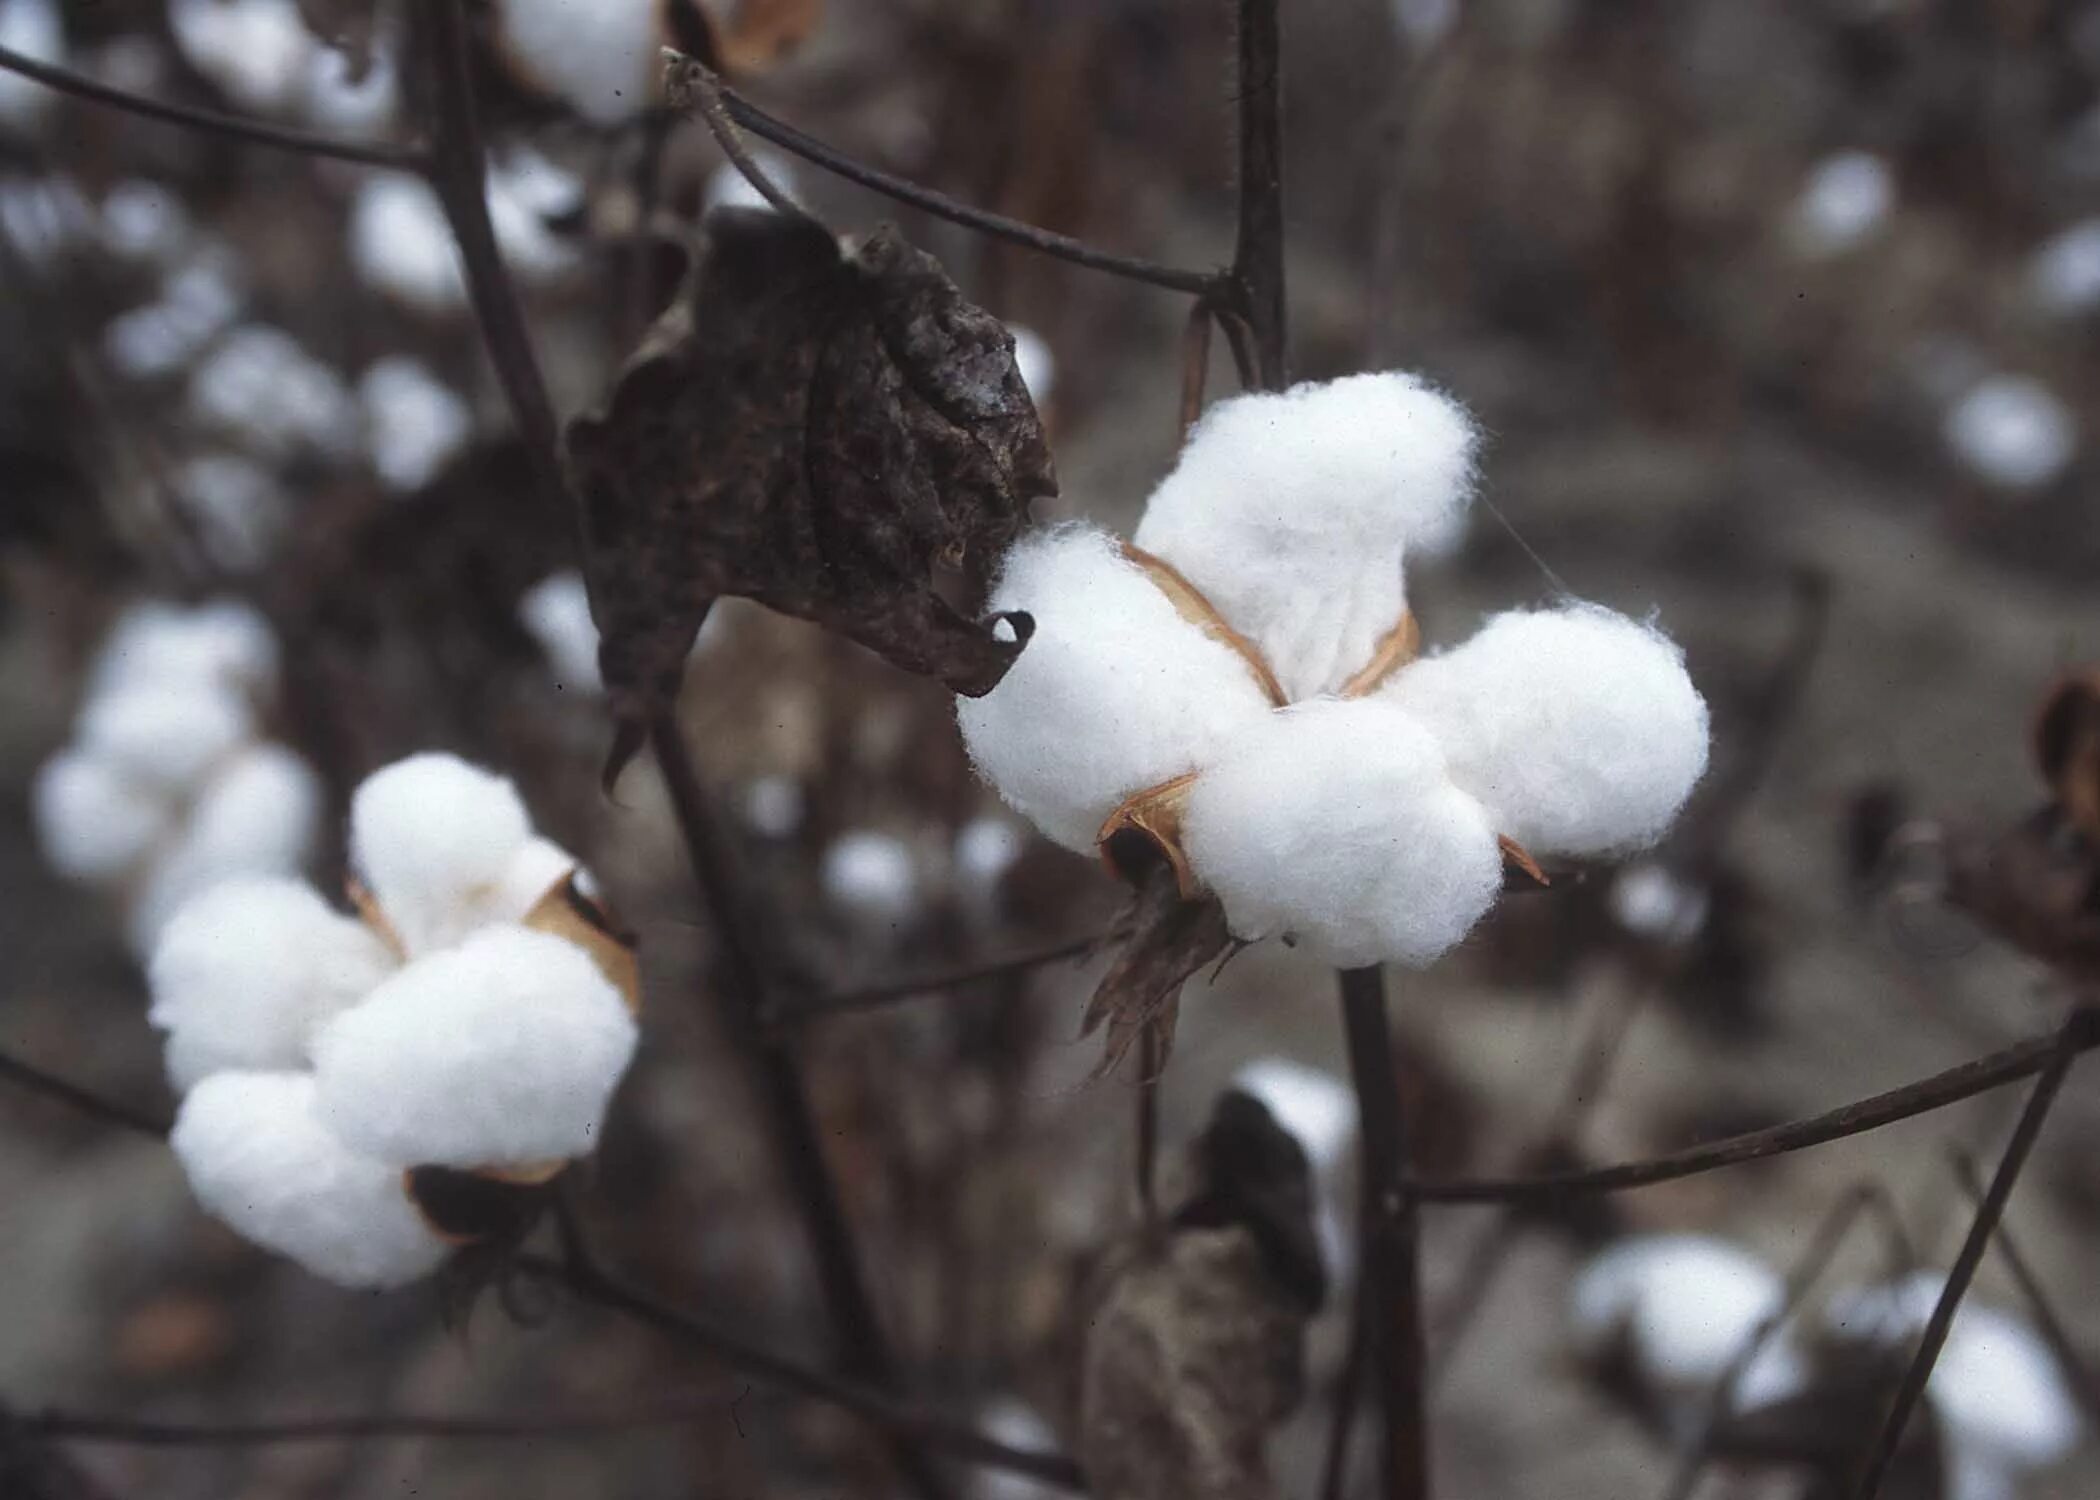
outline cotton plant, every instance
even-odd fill
[[[466,286],[455,238],[435,190],[423,178],[406,172],[376,171],[364,178],[353,195],[348,226],[349,255],[354,269],[369,285],[415,312],[433,316],[457,313],[467,306]],[[548,227],[548,218],[573,210],[584,193],[579,179],[537,153],[518,147],[491,165],[486,182],[491,221],[510,273],[532,286],[558,282],[579,265],[577,250]]]
[[[355,791],[348,825],[354,916],[334,908],[309,884],[284,878],[229,881],[181,908],[163,934],[150,963],[151,1023],[165,1033],[167,1074],[182,1100],[171,1142],[201,1206],[244,1237],[346,1287],[392,1287],[429,1274],[474,1233],[434,1195],[445,1173],[531,1190],[596,1148],[610,1100],[636,1049],[637,972],[631,943],[617,934],[573,856],[537,832],[510,781],[447,754],[422,754],[381,769]]]
[[[1707,764],[1708,716],[1675,644],[1653,626],[1583,602],[1497,614],[1463,645],[1423,657],[1404,588],[1408,556],[1449,545],[1472,494],[1477,432],[1456,403],[1406,373],[1374,373],[1229,400],[1210,410],[1149,502],[1131,542],[1081,522],[1026,535],[1007,556],[989,608],[1031,616],[1035,629],[1007,677],[984,698],[957,700],[961,730],[977,768],[1010,805],[1061,846],[1112,856],[1133,837],[1150,842],[1189,895],[1214,895],[1236,939],[1288,938],[1332,965],[1429,964],[1463,939],[1497,899],[1507,860],[1535,872],[1538,856],[1616,856],[1654,843],[1678,812]]]
[[[2028,1324],[2005,1312],[1963,1300],[1926,1386],[1926,1396],[1940,1422],[1949,1500],[2010,1500],[2024,1475],[2060,1462],[2082,1440],[2084,1423],[2061,1368],[2046,1344]],[[1927,1324],[1945,1285],[1942,1274],[1923,1270],[1888,1285],[1849,1289],[1832,1297],[1824,1311],[1825,1326],[1833,1339],[1880,1347],[1897,1356],[1906,1355]]]
[[[252,874],[291,874],[303,867],[313,848],[322,798],[316,774],[295,752],[264,737],[262,721],[277,685],[277,644],[265,619],[244,605],[224,601],[191,608],[150,601],[120,616],[92,664],[71,742],[41,767],[32,786],[32,811],[43,854],[60,875],[110,891],[127,906],[133,948],[148,953],[174,909],[221,880]]]

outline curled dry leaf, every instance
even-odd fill
[[[1050,454],[1002,323],[965,300],[937,263],[886,227],[849,249],[811,219],[757,210],[721,210],[710,218],[710,242],[688,285],[623,371],[603,412],[571,423],[568,452],[589,525],[589,578],[608,697],[630,751],[640,726],[672,700],[694,637],[715,597],[738,594],[845,634],[900,666],[973,696],[991,690],[1024,645],[1031,623],[1021,616],[1006,631],[976,617],[995,562],[1023,525],[1030,500],[1056,491]],[[945,574],[954,602],[936,588],[936,569]]]
[[[2037,765],[2073,826],[2100,845],[2100,669],[2089,668],[2067,676],[2048,695],[2037,718],[2034,740]]]
[[[1144,1230],[1110,1252],[1095,1283],[1083,1359],[1079,1455],[1094,1494],[1105,1500],[1174,1500],[1196,1494],[1221,1500],[1259,1500],[1275,1493],[1264,1456],[1267,1431],[1303,1397],[1303,1328],[1319,1297],[1309,1169],[1302,1152],[1260,1105],[1244,1094],[1225,1095],[1193,1154],[1194,1190],[1175,1212],[1166,1235]],[[1309,1286],[1303,1255],[1314,1255]]]
[[[1163,1069],[1171,1051],[1181,990],[1188,977],[1233,947],[1222,907],[1213,897],[1183,898],[1173,866],[1157,859],[1135,877],[1131,901],[1118,925],[1131,931],[1090,998],[1080,1027],[1083,1038],[1107,1025],[1104,1052],[1092,1076],[1097,1079],[1113,1071],[1137,1042],[1149,1036],[1148,1056],[1154,1069]]]

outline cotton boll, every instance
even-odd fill
[[[1243,1066],[1233,1077],[1233,1086],[1255,1098],[1267,1108],[1276,1121],[1299,1141],[1315,1171],[1324,1176],[1341,1166],[1355,1141],[1358,1117],[1357,1101],[1349,1085],[1333,1074],[1286,1057],[1268,1055]]]
[[[285,112],[297,104],[317,42],[305,25],[294,0],[169,0],[168,18],[177,45],[187,61],[233,101],[248,109],[272,113]]]
[[[405,1196],[400,1168],[351,1153],[317,1119],[315,1081],[307,1074],[231,1072],[208,1078],[188,1093],[169,1141],[202,1207],[245,1238],[299,1262],[316,1275],[350,1287],[381,1288],[399,1285],[435,1271],[449,1250],[425,1224]]]
[[[824,854],[821,879],[825,894],[834,906],[853,919],[874,926],[893,928],[909,920],[922,905],[917,861],[910,846],[895,836],[870,830],[858,830],[838,838]]]
[[[734,163],[724,161],[709,175],[705,191],[704,211],[709,213],[719,208],[737,208],[771,211],[773,206]],[[798,192],[798,174],[791,160],[776,152],[760,147],[751,152],[753,162],[772,184],[793,199]]]
[[[1008,324],[1008,331],[1013,340],[1013,354],[1017,369],[1033,403],[1039,407],[1048,406],[1055,392],[1056,363],[1048,342],[1033,330],[1018,324]]]
[[[1650,845],[1671,823],[1705,769],[1708,751],[1708,710],[1686,674],[1680,649],[1657,631],[1602,608],[1584,605],[1559,610],[1510,612],[1496,617],[1462,646],[1406,667],[1379,689],[1379,696],[1415,717],[1441,744],[1454,781],[1486,806],[1499,832],[1535,854],[1593,855]]]
[[[0,0],[0,46],[40,62],[56,64],[64,62],[65,44],[63,24],[56,0]],[[34,127],[58,96],[47,86],[10,71],[0,76],[0,122],[17,131],[26,131]]]
[[[356,193],[349,220],[350,258],[359,275],[374,288],[417,311],[427,314],[444,314],[465,305],[465,285],[452,232],[436,193],[424,179],[402,172],[379,172],[367,177]]]
[[[313,124],[355,139],[380,136],[393,118],[398,102],[398,76],[393,60],[384,49],[375,46],[366,60],[362,76],[353,77],[353,58],[344,50],[317,45],[309,55],[301,88],[301,113]]]
[[[1757,1258],[1725,1242],[1698,1235],[1661,1235],[1624,1240],[1595,1257],[1579,1274],[1571,1290],[1571,1326],[1577,1345],[1592,1355],[1625,1337],[1641,1372],[1662,1389],[1683,1394],[1705,1392],[1723,1375],[1761,1325],[1781,1311],[1785,1301],[1784,1279]],[[1746,1410],[1797,1393],[1807,1381],[1805,1368],[1789,1340],[1774,1336],[1736,1385],[1735,1406]]]
[[[659,49],[665,40],[660,23],[660,0],[496,0],[501,38],[508,55],[532,85],[563,100],[582,117],[598,125],[616,125],[639,114],[653,101],[655,80],[661,68]]]
[[[117,183],[103,198],[100,217],[102,243],[114,254],[123,258],[165,263],[177,256],[188,242],[193,225],[178,194],[166,185],[137,178]]]
[[[0,181],[0,232],[6,235],[17,252],[34,267],[49,266],[72,249],[91,227],[90,211],[68,178],[40,179],[9,178]]]
[[[317,775],[301,758],[281,745],[263,744],[241,750],[206,782],[176,836],[159,851],[134,899],[130,922],[135,950],[150,953],[169,919],[189,901],[231,878],[253,875],[290,875],[298,872],[310,858],[319,828],[323,795]]]
[[[583,187],[576,177],[536,152],[518,147],[490,169],[487,182],[487,197],[493,227],[506,262],[512,272],[528,282],[552,282],[572,272],[579,262],[576,247],[553,232],[547,220],[573,212],[583,198]]]
[[[1864,151],[1846,151],[1826,157],[1813,168],[1793,209],[1792,232],[1796,245],[1805,253],[1818,256],[1837,254],[1858,244],[1886,219],[1895,201],[1895,182],[1885,161]]]
[[[1271,715],[1242,731],[1194,783],[1183,815],[1182,842],[1197,879],[1222,901],[1232,934],[1247,941],[1290,935],[1323,963],[1348,969],[1390,961],[1425,967],[1462,939],[1491,906],[1501,887],[1502,861],[1495,830],[1481,806],[1451,783],[1436,743],[1404,713],[1377,701],[1320,699]]]
[[[153,600],[127,607],[109,631],[88,673],[88,695],[91,700],[132,688],[166,689],[187,684],[235,692],[251,699],[265,699],[273,692],[279,664],[278,646],[268,621],[254,608],[236,601],[220,600],[188,609]]]
[[[520,923],[549,892],[580,870],[576,858],[552,840],[536,836],[510,857],[481,911],[482,923]]]
[[[1263,653],[1293,702],[1337,689],[1366,665],[1404,612],[1403,557],[1420,540],[1448,537],[1471,493],[1477,433],[1459,405],[1414,377],[1393,371],[1239,397],[1215,405],[1194,430],[1177,466],[1152,495],[1134,541],[1178,568]]]
[[[321,1116],[328,1126],[356,1149],[393,1163],[467,1168],[573,1158],[596,1148],[605,1107],[637,1044],[636,1026],[618,992],[581,948],[553,936],[516,927],[495,927],[474,934],[457,947],[416,960],[322,1030],[315,1049]]]
[[[183,905],[164,928],[149,963],[152,1024],[167,1033],[167,1071],[176,1090],[186,1092],[206,1076],[228,1070],[294,1069],[308,1065],[310,1040],[319,1026],[379,984],[394,967],[392,955],[368,927],[331,909],[310,886],[294,880],[249,877],[225,881]]]
[[[173,683],[160,687],[136,685],[90,700],[77,722],[77,742],[83,752],[144,787],[179,795],[198,784],[213,767],[250,736],[253,720],[245,702],[236,693],[213,683]]]
[[[1608,894],[1608,905],[1614,919],[1630,934],[1649,941],[1675,945],[1692,941],[1704,926],[1709,906],[1708,892],[1657,861],[1645,861],[1627,866],[1614,878]]]
[[[358,398],[363,411],[372,465],[384,484],[399,492],[421,489],[465,443],[472,432],[472,416],[465,402],[418,361],[409,356],[389,356],[370,365],[358,383]]]
[[[1982,480],[2005,490],[2032,490],[2047,485],[2061,475],[2075,456],[2079,439],[2076,417],[2055,393],[2039,381],[2026,376],[1998,374],[1981,381],[1949,410],[1944,423],[1944,437],[1959,459]]]
[[[981,817],[972,820],[959,831],[955,840],[953,854],[955,873],[970,892],[990,894],[1025,851],[1025,840],[1021,832],[1008,820],[998,817]]]
[[[961,731],[975,765],[1007,802],[1057,843],[1090,853],[1103,823],[1128,796],[1206,764],[1234,732],[1268,715],[1270,703],[1245,660],[1183,619],[1160,589],[1103,532],[1071,525],[1024,538],[1010,552],[989,606],[995,611],[1025,611],[1034,617],[1036,632],[999,685],[983,698],[957,700]]]
[[[2028,268],[2028,292],[2035,303],[2046,312],[2060,316],[2080,315],[2100,308],[2100,217],[2085,219],[2052,237],[2036,253]]]
[[[344,451],[356,427],[353,397],[335,370],[315,359],[290,335],[278,328],[252,324],[228,335],[193,372],[189,388],[189,407],[200,420],[249,439],[265,451],[278,455],[306,448],[324,452]]]
[[[579,571],[571,570],[549,576],[525,592],[518,605],[518,619],[540,646],[556,684],[560,690],[593,697],[603,691],[598,662],[599,635],[590,612],[587,588]]]
[[[242,306],[242,294],[229,256],[205,253],[169,276],[158,300],[118,315],[103,332],[105,354],[122,373],[144,380],[165,376],[185,367],[232,323]]]
[[[349,824],[351,865],[413,955],[456,941],[485,919],[515,860],[534,836],[529,816],[512,782],[451,755],[427,752],[394,763],[368,777],[353,794]]]
[[[144,857],[171,830],[174,810],[163,794],[121,774],[99,759],[69,749],[51,758],[39,770],[31,788],[31,811],[40,846],[55,871],[70,879],[97,883],[114,881]]]

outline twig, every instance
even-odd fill
[[[2100,1019],[2082,1009],[2058,1032],[2025,1041],[1919,1081],[1809,1118],[1718,1140],[1664,1156],[1597,1169],[1498,1179],[1415,1180],[1410,1186],[1421,1201],[1450,1203],[1523,1201],[1637,1188],[1820,1145],[1911,1118],[2046,1070],[2061,1051],[2084,1052],[2100,1044]]]
[[[1203,410],[1214,322],[1211,306],[1208,298],[1200,298],[1190,306],[1182,341],[1182,373],[1181,400],[1177,431],[1177,443],[1184,443]]]
[[[90,1117],[138,1134],[164,1139],[172,1126],[167,1119],[110,1099],[58,1077],[8,1054],[0,1053],[0,1078],[25,1090],[54,1100]]]
[[[680,729],[670,717],[660,717],[650,726],[653,747],[730,982],[720,1010],[729,1034],[748,1061],[782,1167],[788,1177],[844,1363],[852,1373],[884,1386],[896,1382],[896,1363],[879,1322],[797,1062],[763,1023],[769,984],[755,939],[756,927]],[[897,1455],[922,1492],[936,1496],[946,1490],[927,1458],[906,1446]]]
[[[294,1419],[205,1422],[164,1421],[50,1409],[19,1418],[20,1427],[52,1439],[129,1446],[164,1447],[262,1447],[312,1442],[378,1438],[457,1439],[532,1439],[563,1435],[594,1435],[646,1427],[686,1425],[699,1417],[728,1412],[727,1397],[594,1412],[554,1411],[525,1416],[487,1417],[382,1412]]]
[[[880,984],[796,1001],[777,996],[769,1003],[765,1023],[768,1034],[776,1034],[834,1016],[870,1010],[922,995],[965,988],[982,982],[1010,977],[1063,961],[1080,959],[1129,934],[1126,927],[1113,927],[1103,932],[1063,940],[987,962],[884,982]]]
[[[2100,1381],[2096,1381],[2093,1367],[2076,1345],[2031,1264],[2007,1226],[2000,1223],[1994,1244],[2027,1302],[2038,1329],[2092,1420],[2100,1421]],[[1950,1147],[1948,1153],[1951,1168],[1969,1197],[1980,1204],[1985,1189],[1972,1157],[1959,1147]]]
[[[746,148],[726,108],[722,81],[706,63],[670,48],[664,48],[666,106],[677,112],[690,110],[698,114],[731,164],[774,210],[801,220],[814,218],[773,181]]]
[[[1219,288],[1223,273],[1182,269],[1139,258],[1103,251],[1076,239],[976,208],[858,161],[763,111],[727,87],[721,95],[729,118],[744,129],[821,168],[896,201],[907,203],[939,218],[1076,265],[1176,291],[1200,295]]]
[[[1276,390],[1287,383],[1287,334],[1282,182],[1280,0],[1238,0],[1239,197],[1238,231],[1231,275],[1234,291],[1253,334],[1259,387]]]
[[[1404,1177],[1407,1143],[1387,1014],[1382,972],[1375,967],[1340,971],[1339,980],[1351,1071],[1360,1110],[1362,1212],[1358,1313],[1367,1331],[1368,1366],[1378,1377],[1386,1433],[1381,1459],[1383,1493],[1395,1500],[1422,1500],[1430,1491],[1418,1251],[1418,1220],[1414,1197]]]
[[[1852,1494],[1856,1500],[1873,1500],[1894,1457],[1907,1422],[1923,1393],[1961,1302],[1975,1274],[2033,1146],[2073,1062],[2093,1029],[2092,1020],[2100,1012],[2082,1007],[2064,1025],[2035,1082],[1998,1166],[1978,1205],[1970,1227],[1873,1447],[1869,1451]]]
[[[228,113],[148,99],[6,48],[0,48],[0,70],[19,74],[52,89],[102,105],[199,132],[271,148],[370,166],[420,172],[426,168],[427,155],[417,148],[347,140],[284,127]]]
[[[1343,1364],[1335,1382],[1328,1445],[1323,1465],[1319,1494],[1322,1500],[1341,1500],[1356,1417],[1361,1400],[1367,1349],[1367,1320],[1361,1300],[1365,1280],[1360,1271]]]

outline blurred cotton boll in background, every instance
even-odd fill
[[[616,125],[639,114],[652,102],[661,65],[659,49],[670,40],[662,25],[663,0],[497,0],[495,7],[501,43],[509,60],[529,84],[559,99],[592,124]]]
[[[1943,432],[1950,448],[1975,476],[1995,487],[2010,491],[2036,490],[2053,482],[2072,463],[2080,438],[2074,414],[2048,386],[2029,376],[1997,373],[1978,383],[1947,412]]]
[[[294,111],[304,95],[310,61],[319,44],[305,25],[295,0],[169,0],[168,20],[177,44],[186,60],[237,105],[268,114]]]
[[[739,208],[771,211],[772,205],[733,162],[724,161],[708,176],[703,203],[706,213],[721,208]],[[751,148],[752,161],[772,184],[792,200],[799,197],[799,176],[793,162],[779,153],[763,146]]]
[[[2100,307],[2100,218],[2085,219],[2050,238],[2035,254],[2028,268],[2029,293],[2033,301],[2045,312],[2062,317],[2082,315]]]
[[[360,378],[357,390],[363,413],[372,468],[391,490],[406,492],[421,489],[465,445],[472,433],[473,417],[465,401],[418,360],[407,356],[391,356],[373,363]]]
[[[244,438],[262,453],[281,456],[303,451],[341,455],[354,441],[356,421],[353,395],[333,368],[310,355],[296,339],[282,329],[256,323],[233,331],[205,357],[192,374],[188,400],[194,417],[214,429]]]
[[[892,834],[864,829],[841,835],[825,852],[820,879],[828,901],[854,924],[873,931],[893,931],[907,923],[920,911],[923,899],[919,860],[909,844]]]
[[[599,636],[590,611],[587,588],[580,572],[570,570],[550,576],[527,590],[518,603],[518,619],[539,645],[559,689],[593,697],[603,690],[598,666]]]
[[[63,25],[57,0],[0,0],[0,46],[40,62],[59,64],[65,62]],[[19,132],[34,128],[57,96],[43,85],[13,72],[0,73],[0,124]]]
[[[1846,151],[1824,158],[1811,170],[1793,210],[1790,231],[1795,246],[1809,256],[1838,255],[1861,243],[1886,220],[1896,201],[1894,178],[1884,160],[1865,151]]]

